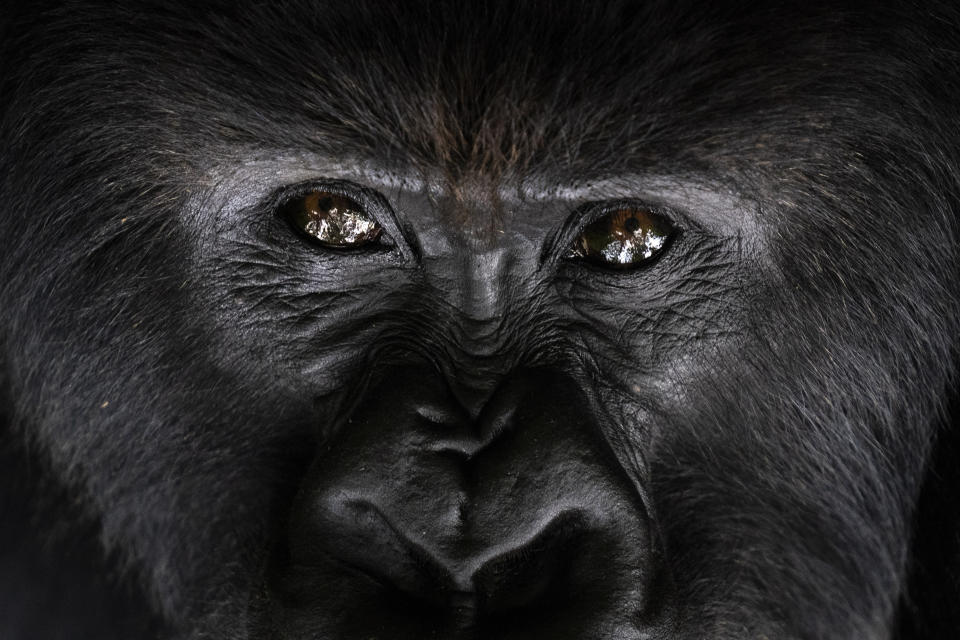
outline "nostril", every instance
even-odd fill
[[[565,511],[554,518],[537,537],[486,562],[474,575],[474,584],[479,598],[481,613],[488,616],[502,615],[516,610],[534,608],[544,602],[554,606],[576,593],[581,585],[572,559],[589,555],[591,543],[591,526],[583,511]]]
[[[426,423],[446,429],[459,429],[467,426],[465,418],[461,412],[455,407],[446,403],[429,402],[418,404],[415,409],[416,415],[423,419]]]
[[[451,380],[448,384],[449,394],[445,402],[418,407],[417,412],[420,417],[432,426],[441,426],[447,432],[432,450],[456,450],[470,457],[476,454],[509,430],[513,424],[521,393],[513,385],[497,386],[492,384],[486,387]]]
[[[422,449],[435,453],[452,453],[462,458],[470,458],[483,444],[474,427],[457,407],[449,403],[424,403],[416,406],[416,413],[419,419],[418,425],[426,435],[426,443]]]
[[[496,385],[483,386],[465,383],[456,378],[451,378],[448,384],[450,392],[456,404],[464,410],[471,422],[476,422],[496,391]]]

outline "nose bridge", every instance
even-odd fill
[[[525,360],[528,353],[523,338],[536,323],[532,315],[536,306],[530,304],[537,271],[539,227],[532,228],[525,221],[529,213],[520,203],[507,204],[500,196],[500,186],[473,176],[464,176],[443,196],[432,198],[422,203],[423,209],[436,219],[421,236],[427,283],[438,313],[428,321],[427,330],[434,334],[425,337],[434,350],[435,362],[453,394],[474,418],[506,376]]]
[[[511,269],[509,248],[505,246],[497,246],[484,251],[467,250],[458,267],[458,277],[460,288],[455,303],[467,329],[471,329],[477,334],[477,338],[482,340],[487,332],[494,330],[505,318],[510,290],[509,283],[520,276]]]
[[[450,326],[444,328],[445,336],[443,372],[452,393],[473,418],[478,415],[505,376],[518,365],[518,336],[528,319],[523,317],[523,306],[515,303],[527,284],[522,263],[515,255],[516,248],[504,241],[480,250],[474,246],[457,256],[453,281],[445,281],[451,290],[446,298],[454,310],[447,320]]]

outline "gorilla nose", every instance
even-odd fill
[[[393,638],[520,638],[597,637],[590,629],[627,629],[649,604],[655,556],[644,506],[606,445],[596,419],[576,382],[563,374],[531,370],[514,372],[479,402],[473,402],[427,371],[404,367],[371,384],[339,431],[323,443],[292,507],[286,547],[278,552],[278,593],[293,594],[278,614],[296,627],[331,630],[326,637],[380,637],[387,628]],[[535,625],[535,631],[511,630],[518,619]],[[465,404],[480,409],[474,420],[464,415]],[[618,631],[616,638],[634,637]]]

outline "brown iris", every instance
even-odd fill
[[[293,198],[282,205],[280,212],[295,228],[324,246],[334,248],[352,248],[362,246],[376,241],[382,232],[382,227],[371,217],[367,214],[362,205],[347,196],[325,191],[312,191],[303,195]]]
[[[595,221],[582,230],[567,253],[567,257],[584,259],[594,263],[616,268],[636,266],[653,259],[664,250],[675,229],[668,218],[643,207],[629,206],[616,209]]]

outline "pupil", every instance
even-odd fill
[[[636,217],[629,217],[624,223],[624,227],[628,232],[632,233],[638,230],[641,225],[639,221]]]
[[[333,204],[331,196],[323,196],[318,202],[318,208],[321,210],[327,210],[331,209]]]

